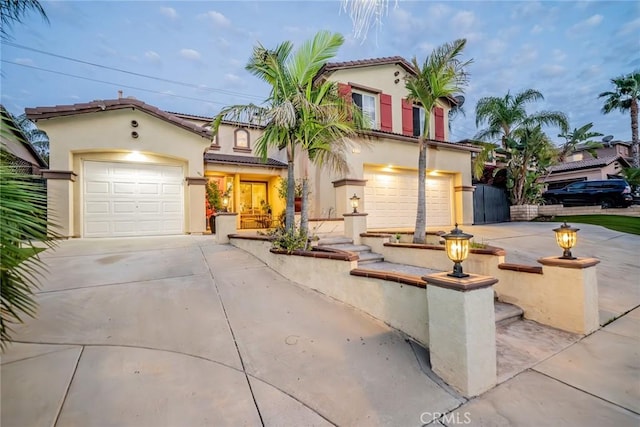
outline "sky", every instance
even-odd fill
[[[572,129],[593,121],[593,130],[627,142],[631,137],[629,113],[614,112],[603,116],[599,93],[614,89],[609,79],[640,69],[640,2],[628,1],[541,1],[390,1],[379,27],[371,27],[365,39],[354,37],[352,20],[339,1],[41,1],[50,22],[33,13],[9,30],[12,40],[2,40],[1,102],[10,112],[21,115],[26,107],[49,106],[118,98],[118,90],[163,110],[211,117],[226,105],[263,102],[269,93],[269,87],[244,69],[255,44],[271,47],[289,39],[296,47],[322,29],[344,34],[345,42],[332,62],[392,56],[416,57],[420,63],[438,45],[465,37],[468,41],[463,58],[472,60],[469,85],[464,93],[466,114],[453,120],[450,141],[472,138],[477,131],[474,112],[477,99],[532,89],[540,91],[546,99],[532,105],[528,112],[547,110],[564,111]],[[558,129],[548,129],[549,136],[558,143]]]

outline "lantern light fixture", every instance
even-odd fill
[[[358,213],[357,209],[359,206],[359,202],[360,198],[354,193],[354,195],[350,198],[351,204],[352,209],[353,207],[353,213]]]
[[[577,233],[579,229],[572,227],[565,222],[559,227],[552,230],[555,232],[556,240],[557,244],[564,250],[563,255],[558,258],[563,259],[573,260],[577,259],[571,254],[571,248],[575,246],[577,242]]]
[[[442,235],[445,241],[445,247],[448,258],[454,262],[453,272],[448,274],[448,276],[459,278],[467,277],[470,275],[463,272],[461,263],[467,258],[469,251],[470,240],[473,236],[473,235],[465,233],[458,228],[457,222],[454,229],[450,233]]]
[[[225,195],[222,199],[224,212],[228,212],[229,198],[229,196]]]

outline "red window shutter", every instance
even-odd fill
[[[444,110],[439,107],[434,107],[435,125],[435,140],[445,141],[444,115]]]
[[[380,128],[382,131],[393,132],[392,123],[392,99],[391,95],[380,93],[380,107],[381,115]]]
[[[411,102],[406,99],[402,99],[402,134],[409,136],[413,136],[413,106]]]
[[[351,102],[351,97],[352,93],[351,86],[347,84],[339,83],[338,84],[338,94],[342,97],[348,102]]]

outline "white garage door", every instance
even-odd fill
[[[366,210],[368,214],[367,223],[368,228],[384,228],[415,227],[417,207],[417,172],[398,172],[390,173],[365,171],[364,177],[367,181],[365,189]],[[428,176],[426,184],[427,227],[438,226],[450,226],[452,222],[452,195],[451,178],[446,176]]]
[[[184,176],[182,167],[176,166],[149,165],[129,163],[116,163],[85,161],[84,166],[83,195],[84,237],[107,237],[179,234],[183,233],[183,208],[184,204],[183,189]]]

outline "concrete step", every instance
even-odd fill
[[[358,252],[359,257],[358,264],[359,266],[365,264],[371,264],[384,261],[384,257],[380,254],[369,251],[364,251],[362,252]]]
[[[366,245],[355,245],[351,242],[352,243],[344,243],[334,244],[326,245],[328,244],[320,245],[317,246],[329,247],[330,248],[353,252],[360,252],[369,251],[372,249]]]
[[[326,237],[323,237],[318,240],[318,246],[328,246],[342,244],[353,244],[353,240],[352,239],[345,236],[330,236]]]
[[[523,311],[521,308],[515,305],[506,303],[500,302],[496,300],[494,304],[495,310],[495,317],[496,325],[505,325],[518,320],[522,320]]]

